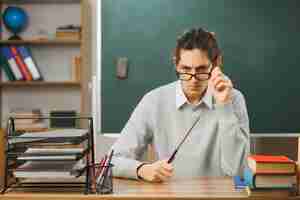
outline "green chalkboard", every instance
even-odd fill
[[[300,25],[299,0],[276,1],[272,0],[153,0],[102,0],[102,27],[103,33],[102,60],[102,82],[101,86],[102,104],[102,132],[120,132],[140,98],[151,89],[175,80],[174,67],[171,61],[171,53],[174,47],[177,35],[187,28],[198,26],[204,27],[210,31],[216,32],[219,43],[224,53],[224,71],[233,81],[236,88],[242,91],[246,98],[250,121],[251,132],[256,133],[300,132],[300,86],[299,82],[300,68]],[[129,61],[128,79],[123,80],[116,79],[116,61],[117,57],[127,57]]]

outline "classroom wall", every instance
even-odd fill
[[[228,42],[222,41],[221,46],[230,49],[225,52],[225,72],[233,73],[235,81],[239,88],[246,92],[246,98],[252,99],[248,106],[252,123],[258,120],[258,132],[263,133],[263,121],[267,120],[267,128],[272,133],[279,133],[298,132],[298,122],[299,111],[295,106],[300,99],[297,92],[298,85],[293,82],[298,74],[293,72],[298,70],[297,58],[298,52],[295,47],[300,43],[297,34],[299,30],[295,23],[299,17],[297,13],[298,4],[296,0],[274,2],[269,0],[262,2],[257,0],[253,1],[225,1],[217,1],[223,8],[235,10],[253,17],[251,23],[260,27],[261,31],[257,33],[242,17],[235,19],[241,23],[241,28],[231,24],[223,24],[224,30],[211,26],[209,30],[217,32],[219,38],[224,39],[225,31],[233,31],[233,36]],[[139,6],[143,9],[147,9],[147,5],[151,4],[162,3],[160,10],[164,10],[171,1],[167,0],[163,2],[154,0],[149,2],[129,0],[119,1],[102,0],[102,6],[108,5],[112,7],[106,8],[106,13],[115,10],[120,11],[119,15],[111,16],[112,24],[101,25],[109,30],[101,30],[104,35],[104,47],[100,44],[101,55],[95,55],[96,50],[93,51],[94,72],[101,76],[101,71],[107,72],[103,75],[108,77],[113,81],[120,82],[114,84],[108,83],[106,92],[101,90],[104,82],[101,78],[98,94],[105,95],[106,103],[114,95],[107,92],[125,83],[114,78],[114,61],[117,56],[124,56],[126,51],[126,36],[122,31],[132,32],[131,38],[142,37],[150,37],[151,33],[140,35],[144,32],[133,31],[130,27],[141,28],[148,25],[138,23],[134,20],[130,20],[123,16],[130,15],[130,11],[125,9],[132,9]],[[157,81],[159,77],[155,77],[157,82],[148,85],[135,91],[135,85],[131,83],[132,91],[139,93],[130,100],[129,105],[123,105],[127,111],[121,115],[122,119],[113,120],[116,116],[120,114],[118,109],[112,109],[115,102],[101,104],[104,109],[96,109],[100,114],[100,121],[107,123],[99,132],[113,132],[118,133],[128,118],[138,99],[145,91],[159,84],[161,80]],[[255,148],[257,153],[285,153],[295,160],[297,152],[297,141],[293,139],[272,138],[265,140],[252,140],[251,145],[253,154]],[[150,49],[144,48],[152,56],[158,56],[154,62],[161,62],[167,67],[167,74],[172,69],[168,59],[170,55],[168,51],[172,49],[175,36],[185,26],[184,22],[190,13],[178,12],[182,24],[166,40],[159,39],[161,47],[160,52],[164,52],[164,55],[159,56]],[[108,137],[97,134],[97,156],[103,155],[110,147],[117,137]],[[180,4],[184,10],[190,8],[194,14],[198,10],[190,5],[199,3],[206,8],[212,7],[216,1],[194,1]],[[144,66],[138,65],[130,57],[130,70],[135,70],[140,73]],[[216,22],[224,17],[231,19],[232,15],[224,16],[218,12],[211,20]],[[158,16],[170,16],[175,14],[167,9]],[[138,81],[143,82],[143,77],[148,79],[152,72],[146,71]],[[121,26],[116,22],[116,18],[120,18],[129,27]],[[209,20],[214,10],[210,8],[204,20]],[[242,41],[254,46],[248,48],[239,46]],[[265,91],[266,98],[257,98],[259,92]],[[127,47],[131,53],[139,48],[129,45]],[[120,32],[113,32],[110,39],[106,40],[114,28],[119,28]],[[202,22],[195,16],[196,23],[187,22],[191,26]],[[273,109],[281,115],[267,115]],[[101,63],[97,63],[96,57],[105,56]],[[252,50],[258,55],[258,60],[253,58]],[[169,40],[168,47],[163,47],[161,44]],[[141,44],[149,41],[140,39],[136,42]],[[249,66],[242,65],[242,61],[250,62]],[[101,120],[106,111],[110,116]],[[235,55],[235,47],[241,55]],[[99,10],[93,9],[94,17]],[[253,108],[256,104],[260,104],[255,111]],[[148,13],[144,18],[150,17],[152,13]],[[255,40],[260,42],[255,47]],[[281,94],[275,99],[274,94]],[[275,120],[271,120],[267,117],[272,116]],[[258,77],[252,76],[254,71]],[[267,81],[272,73],[271,81]],[[174,77],[167,76],[171,81]],[[285,128],[291,123],[290,129]],[[91,0],[94,6],[96,0]],[[169,31],[168,26],[163,31]],[[143,60],[148,65],[153,64]],[[251,86],[255,89],[249,92]],[[152,21],[151,26],[157,25]],[[287,57],[284,60],[279,56]],[[288,109],[285,114],[285,105]],[[112,37],[119,35],[117,39]],[[157,20],[158,26],[161,21]],[[171,19],[170,24],[175,22]],[[260,67],[255,68],[255,64]],[[240,68],[236,72],[236,67]],[[113,123],[118,125],[113,127]],[[97,25],[101,24],[98,20]],[[286,80],[289,84],[285,85]],[[159,11],[155,11],[154,15]],[[275,58],[272,62],[271,58]]]
[[[300,16],[298,9],[300,5],[300,1],[294,0],[285,1],[259,0],[246,0],[242,1],[228,0],[191,0],[187,1],[177,0],[152,0],[148,1],[130,0],[102,0],[103,11],[102,16],[103,41],[102,48],[102,78],[101,82],[102,114],[102,132],[109,133],[119,133],[125,124],[133,110],[142,96],[151,89],[176,79],[171,60],[171,52],[175,45],[176,36],[185,29],[194,26],[202,26],[211,31],[215,31],[221,47],[224,51],[224,72],[232,79],[235,86],[243,92],[246,97],[250,120],[250,125],[252,133],[297,133],[300,129],[299,117],[300,111],[297,106],[300,99],[299,86],[296,81],[300,72],[299,52],[298,48],[300,41],[299,36],[300,26],[296,26]],[[129,61],[128,79],[120,80],[116,78],[116,59],[123,56],[128,57]]]

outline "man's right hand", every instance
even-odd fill
[[[151,164],[146,164],[141,167],[137,172],[138,176],[142,177],[144,180],[152,182],[160,182],[167,181],[173,174],[173,168],[171,164],[167,163],[167,160],[159,160],[161,161],[157,161]]]

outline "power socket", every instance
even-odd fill
[[[118,79],[127,79],[128,75],[128,58],[126,57],[119,57],[118,59],[117,57],[116,70],[116,75]]]

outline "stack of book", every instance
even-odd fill
[[[246,190],[249,196],[262,196],[287,197],[293,194],[297,189],[297,178],[296,163],[292,160],[285,156],[256,155],[252,155],[248,157],[248,168],[245,168],[244,173],[244,180],[247,186]]]
[[[17,81],[24,80],[22,81],[42,80],[42,77],[40,71],[37,66],[32,56],[32,54],[29,48],[25,46],[19,45],[18,46],[14,45],[11,45],[7,46],[2,46],[0,52],[0,67],[1,69],[2,67],[5,72],[8,81]]]
[[[61,26],[56,28],[56,38],[59,39],[65,39],[76,40],[80,40],[81,38],[81,28],[80,26],[72,25],[68,25],[64,26]]]
[[[47,129],[47,125],[39,118],[42,116],[40,109],[34,109],[30,110],[24,109],[15,109],[10,112],[10,116],[12,117],[16,117],[17,119],[14,120],[15,129],[18,131],[38,131],[45,130]]]

